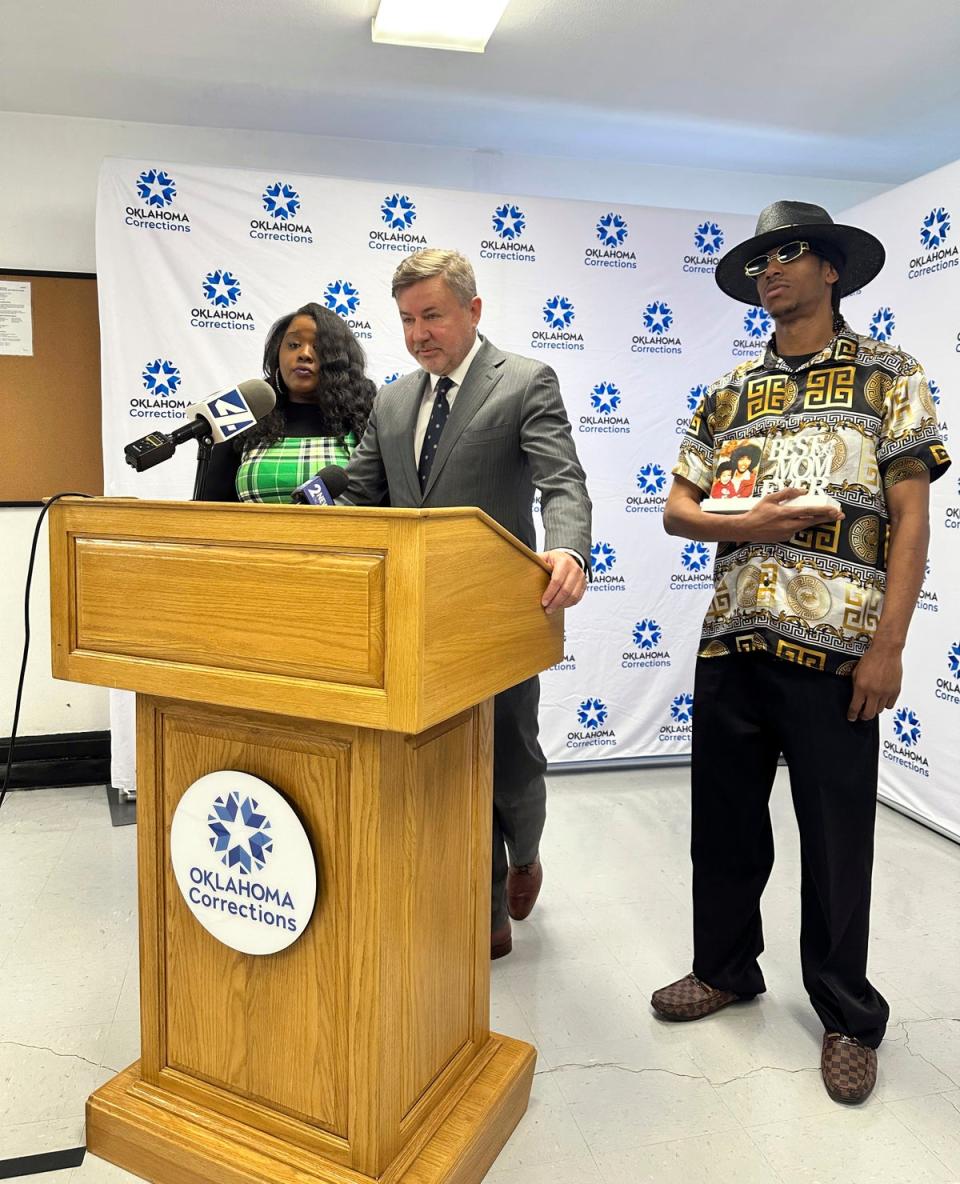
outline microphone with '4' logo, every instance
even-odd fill
[[[196,439],[209,446],[222,443],[248,430],[273,410],[277,399],[273,390],[264,380],[254,379],[243,382],[229,390],[217,393],[205,400],[188,406],[184,412],[186,423],[169,434],[157,431],[127,445],[124,450],[126,461],[139,473],[170,458],[178,446],[188,440]]]
[[[293,503],[316,505],[333,505],[336,498],[346,490],[348,481],[344,468],[336,465],[329,465],[294,491],[292,497]]]

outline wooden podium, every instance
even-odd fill
[[[562,612],[547,618],[538,604],[548,575],[536,555],[478,510],[369,510],[78,499],[59,502],[50,512],[54,676],[137,691],[138,835],[142,1058],[92,1095],[86,1108],[89,1151],[159,1184],[426,1184],[480,1182],[527,1107],[536,1056],[532,1046],[489,1031],[492,695],[555,663],[562,657]],[[203,774],[222,769],[243,771],[268,781],[288,800],[306,829],[318,868],[317,901],[309,927],[293,945],[269,957],[242,954],[213,938],[190,913],[174,878],[170,855],[170,819],[184,791]]]

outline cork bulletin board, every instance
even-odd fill
[[[101,495],[103,491],[99,325],[96,277],[91,274],[12,270],[0,272],[0,281],[26,285],[32,323],[27,332],[29,354],[0,352],[0,412],[4,426],[0,439],[0,505],[35,504],[54,493],[67,490]]]

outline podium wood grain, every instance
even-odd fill
[[[167,1182],[477,1184],[526,1108],[535,1059],[532,1047],[489,1032],[489,903],[493,694],[561,658],[563,622],[538,608],[547,575],[536,557],[476,510],[417,512],[221,506],[105,500],[58,504],[50,513],[54,671],[60,676],[137,689],[139,869],[142,1051],[140,1061],[97,1091],[88,1102],[88,1149],[149,1180]],[[202,774],[234,768],[264,779],[285,795],[305,826],[318,866],[318,899],[309,926],[295,943],[272,957],[244,955],[218,942],[193,918],[176,885],[169,849],[172,816],[185,790]]]

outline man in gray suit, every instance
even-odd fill
[[[546,549],[542,554],[553,575],[541,601],[546,613],[577,604],[585,592],[591,535],[591,504],[554,371],[542,363],[501,351],[477,333],[482,307],[470,261],[457,252],[429,249],[406,258],[394,273],[392,289],[402,321],[407,349],[422,368],[378,392],[366,431],[346,470],[349,482],[343,501],[349,504],[421,508],[472,505],[482,509],[526,544],[535,547],[532,507],[535,488],[540,490]],[[494,718],[494,798],[491,958],[501,957],[512,949],[510,918],[523,919],[532,910],[543,878],[538,847],[545,819],[545,760],[538,741],[539,679],[532,678],[496,696]]]

